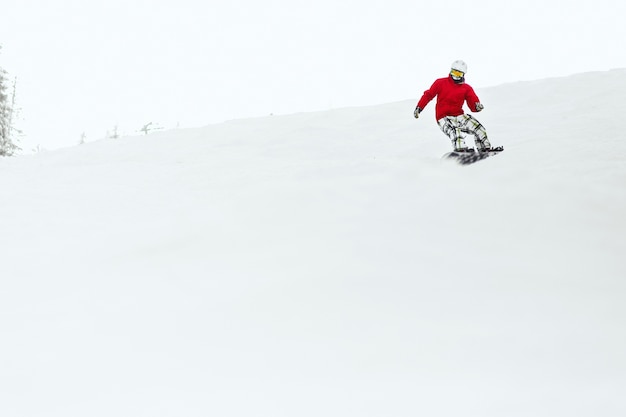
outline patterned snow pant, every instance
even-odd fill
[[[447,116],[440,119],[437,122],[441,130],[449,137],[452,142],[452,145],[455,149],[466,148],[464,134],[473,134],[476,148],[480,150],[492,147],[488,139],[486,130],[480,122],[471,115],[467,114],[463,114],[458,116]]]

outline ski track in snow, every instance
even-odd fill
[[[476,117],[487,127],[492,144],[506,147],[502,154],[465,167],[439,159],[450,147],[434,122],[434,102],[415,121],[411,114],[417,99],[376,106],[232,121],[224,124],[91,143],[53,152],[0,160],[2,275],[0,298],[0,414],[7,416],[413,416],[626,416],[626,332],[624,237],[626,230],[626,144],[620,118],[625,111],[626,69],[476,89],[486,109]]]

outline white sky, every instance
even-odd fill
[[[49,149],[77,144],[83,131],[89,141],[100,139],[117,124],[121,133],[134,134],[142,125],[151,121],[166,128],[200,126],[229,119],[318,110],[357,105],[367,105],[418,98],[435,78],[445,76],[453,59],[464,59],[469,65],[467,81],[477,89],[507,82],[567,75],[580,72],[626,67],[626,26],[623,21],[626,10],[624,0],[567,1],[555,0],[531,1],[475,0],[471,1],[347,0],[201,0],[3,0],[0,30],[0,66],[18,78],[18,98],[23,118],[20,127],[27,133],[20,143],[26,152],[37,145]]]

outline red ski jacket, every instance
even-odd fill
[[[420,109],[424,109],[427,104],[437,95],[436,110],[436,121],[447,116],[458,116],[465,113],[462,108],[465,101],[472,112],[477,112],[476,104],[479,100],[472,87],[467,84],[463,83],[458,84],[450,77],[437,79],[429,89],[425,91],[417,105]]]

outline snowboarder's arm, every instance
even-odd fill
[[[472,112],[480,112],[484,107],[480,102],[479,98],[478,97],[474,91],[472,87],[468,86],[468,91],[466,95],[466,102],[468,106]]]
[[[439,87],[440,85],[439,80],[436,80],[430,88],[424,92],[416,107],[422,109],[424,109],[429,102],[439,93]]]

